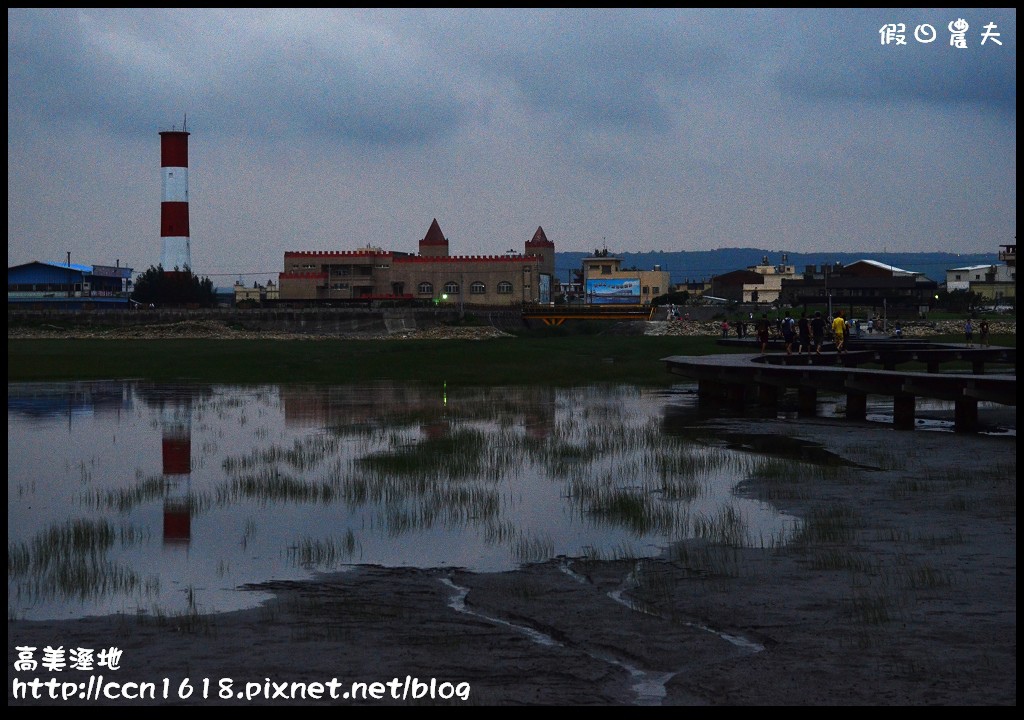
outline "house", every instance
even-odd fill
[[[237,307],[253,307],[268,302],[273,303],[279,300],[279,291],[273,280],[268,280],[265,286],[255,282],[252,287],[247,287],[239,279],[233,287],[233,304]]]
[[[788,264],[788,257],[783,253],[780,264],[771,265],[767,256],[763,257],[760,265],[750,266],[744,270],[738,270],[712,277],[709,295],[738,303],[777,303],[782,292],[782,284],[784,280],[796,278],[795,267]]]
[[[966,291],[977,294],[993,305],[1004,305],[1014,303],[1016,286],[1015,273],[1015,245],[1003,245],[998,257],[1006,264],[975,265],[946,270],[946,292]]]

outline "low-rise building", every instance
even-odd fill
[[[739,303],[768,304],[776,303],[780,299],[783,281],[797,277],[795,267],[788,264],[788,256],[783,254],[780,264],[772,265],[767,256],[763,257],[760,264],[712,277],[709,295],[716,298]]]
[[[851,313],[855,306],[871,308],[875,313],[903,310],[911,312],[915,315],[927,313],[932,304],[939,284],[921,272],[905,270],[870,259],[864,259],[845,265],[808,266],[801,277],[782,280],[781,300],[791,306],[808,305],[848,308]]]
[[[946,270],[946,292],[966,291],[976,294],[994,305],[1014,304],[1015,300],[1016,281],[1015,276],[1015,246],[1003,246],[1000,256],[1007,264],[974,265]]]
[[[119,262],[114,266],[81,264],[66,262],[35,261],[8,268],[8,303],[26,307],[59,307],[63,309],[85,309],[95,307],[128,307],[131,293],[133,268],[119,266]]]
[[[328,251],[287,251],[284,256],[284,271],[279,276],[279,296],[281,302],[303,302],[326,305],[363,300],[404,300],[438,304],[457,304],[461,306],[511,306],[550,301],[557,287],[554,277],[554,245],[539,226],[531,239],[525,242],[522,254],[514,251],[501,255],[450,255],[448,242],[435,218],[419,244],[419,254],[414,254],[371,246],[354,250]]]
[[[607,304],[650,305],[653,299],[668,292],[670,283],[670,273],[657,267],[651,270],[641,270],[637,268],[622,268],[620,258],[609,255],[607,250],[595,251],[595,256],[583,258],[581,274],[581,289],[585,304]]]

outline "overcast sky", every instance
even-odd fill
[[[141,271],[160,262],[160,130],[180,129],[187,115],[192,268],[218,285],[276,278],[287,250],[352,250],[370,245],[412,253],[435,217],[455,254],[494,254],[521,249],[540,225],[559,251],[675,251],[746,247],[792,252],[993,252],[1016,239],[1016,12],[1011,9],[882,9],[841,10],[504,10],[442,9],[412,10],[8,9],[8,264],[39,260],[126,265]],[[880,29],[887,24],[905,24],[905,44],[883,44]],[[951,46],[949,24],[966,20],[965,48]],[[933,43],[915,39],[915,28],[926,23],[936,29]]]

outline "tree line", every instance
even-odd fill
[[[186,306],[211,307],[215,304],[215,293],[212,280],[208,277],[200,279],[187,268],[183,271],[176,268],[172,271],[165,271],[161,265],[149,267],[135,282],[132,293],[132,300],[143,305],[151,305],[163,307]]]

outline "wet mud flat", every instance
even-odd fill
[[[737,492],[781,507],[804,519],[801,538],[782,547],[735,547],[707,541],[683,541],[654,560],[559,558],[506,573],[471,573],[459,570],[364,567],[310,581],[262,584],[254,589],[273,592],[276,598],[258,609],[210,616],[194,614],[159,619],[117,616],[62,622],[8,622],[9,705],[260,705],[379,704],[500,705],[1016,705],[1016,462],[1014,438],[896,430],[822,419],[795,421],[722,419],[716,423],[725,443],[741,435],[795,438],[852,461],[836,473],[783,472],[742,482]],[[82,682],[97,671],[15,672],[16,645],[123,649],[121,669],[102,673],[121,682],[211,683],[210,697],[90,700],[44,701],[11,697],[13,681],[38,677]],[[227,677],[236,691],[247,683],[326,682],[335,677],[346,691],[352,682],[381,683],[408,677],[433,686],[468,684],[468,697],[442,696],[319,699],[219,697],[219,681]]]

